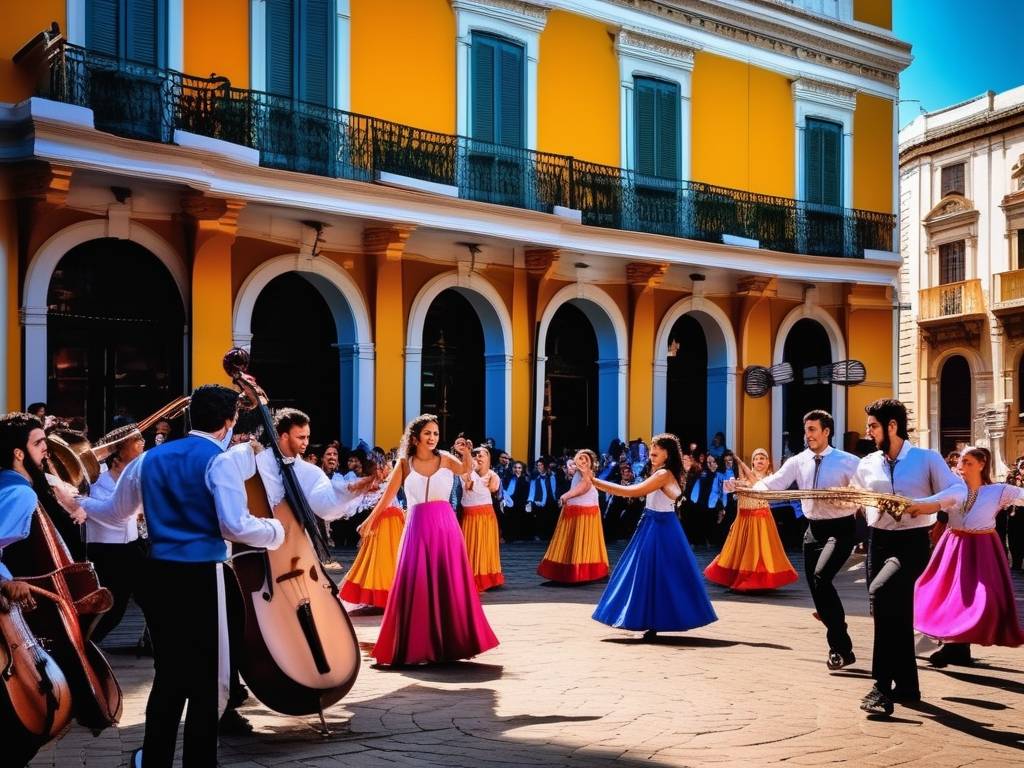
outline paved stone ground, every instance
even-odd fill
[[[839,579],[860,661],[840,674],[826,672],[823,628],[812,618],[809,598],[802,583],[759,596],[736,596],[714,586],[710,591],[721,620],[696,632],[666,636],[656,644],[640,643],[637,634],[612,630],[589,619],[604,586],[563,587],[543,585],[533,571],[543,552],[542,544],[520,544],[502,547],[508,586],[484,596],[485,610],[502,644],[474,661],[399,671],[373,668],[365,654],[378,633],[380,615],[354,617],[365,660],[353,692],[326,713],[333,735],[325,739],[316,734],[314,718],[280,717],[251,700],[242,710],[257,728],[253,736],[223,739],[220,764],[234,768],[292,768],[436,766],[578,766],[582,768],[652,766],[895,766],[1000,768],[1024,764],[1024,658],[1018,649],[976,648],[977,666],[936,670],[921,662],[921,682],[926,701],[914,708],[898,707],[893,719],[868,720],[856,707],[869,686],[871,625],[864,591],[862,557],[855,556]],[[108,653],[125,693],[123,724],[94,738],[78,727],[39,754],[31,766],[121,766],[142,738],[144,708],[151,678],[151,660],[112,650]],[[135,643],[141,620],[134,611],[106,646]],[[1024,579],[1015,573],[1017,594],[1024,597]],[[353,551],[338,551],[340,562],[351,563]],[[622,542],[610,548],[613,560],[622,552]],[[703,566],[713,553],[697,551]],[[931,648],[922,638],[922,656]]]

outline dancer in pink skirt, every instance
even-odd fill
[[[399,666],[468,658],[495,647],[498,642],[483,613],[461,530],[450,502],[455,476],[468,474],[473,470],[472,443],[462,438],[455,441],[454,450],[460,457],[438,450],[439,432],[436,417],[425,413],[409,423],[403,438],[399,462],[391,474],[385,492],[359,531],[372,528],[375,518],[388,508],[403,483],[408,506],[405,528],[399,551],[395,578],[387,602],[377,642],[372,652],[378,663]]]
[[[963,506],[949,512],[948,526],[937,543],[927,567],[916,583],[914,609],[914,626],[919,631],[944,641],[943,646],[929,658],[934,666],[972,663],[970,643],[1015,647],[1024,644],[1024,634],[1019,623],[1005,551],[995,531],[995,517],[1007,505],[1024,505],[1024,489],[1001,483],[992,483],[990,477],[991,455],[986,448],[970,447],[961,454],[960,470],[968,489],[967,499]]]

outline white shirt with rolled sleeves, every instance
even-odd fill
[[[89,496],[80,498],[79,503],[89,516],[86,521],[86,541],[90,544],[122,544],[134,542],[139,538],[138,521],[138,514],[143,511],[141,503],[136,510],[136,513],[123,520],[113,523],[104,521],[92,516],[91,511],[114,495],[117,482],[109,471],[101,474],[95,483],[91,484]]]
[[[758,481],[752,486],[752,490],[788,490],[794,482],[800,490],[806,490],[848,486],[858,467],[859,459],[854,455],[829,446],[820,454],[822,458],[816,484],[815,479],[816,465],[814,459],[816,454],[808,448],[787,460],[777,472]],[[820,520],[847,517],[855,513],[856,509],[848,504],[838,504],[821,500],[801,500],[802,513],[810,520]]]
[[[875,492],[898,495],[923,503],[939,502],[941,510],[949,511],[962,506],[966,500],[967,490],[964,481],[952,472],[941,455],[934,451],[913,446],[909,441],[905,441],[892,469],[886,455],[880,450],[861,459],[852,481],[853,485]],[[935,521],[935,514],[914,516],[904,515],[898,522],[888,514],[883,514],[873,507],[865,507],[869,526],[885,530],[907,530],[932,526]]]
[[[361,493],[351,493],[347,489],[337,487],[321,468],[306,461],[294,459],[290,461],[294,469],[297,481],[306,498],[313,513],[326,522],[353,516],[357,510]],[[285,493],[283,481],[276,457],[272,449],[266,449],[255,455],[248,443],[231,448],[230,453],[239,453],[239,458],[243,462],[242,475],[248,479],[258,469],[267,493],[268,501],[272,509],[284,499]]]
[[[273,550],[281,546],[284,540],[284,529],[279,521],[254,517],[248,510],[243,477],[236,459],[227,451],[213,457],[207,467],[205,481],[213,497],[222,535],[225,540]],[[110,525],[116,525],[137,514],[142,505],[142,487],[141,480],[147,454],[143,453],[127,465],[119,478],[113,495],[108,499],[93,505],[91,510],[86,510],[89,517]],[[209,434],[194,429],[190,434],[208,439],[220,446],[219,441]]]

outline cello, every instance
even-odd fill
[[[255,517],[274,517],[283,524],[286,539],[279,549],[271,551],[233,544],[232,564],[242,593],[245,616],[244,647],[240,648],[239,671],[256,697],[269,708],[286,715],[319,715],[325,733],[323,710],[340,700],[353,686],[360,667],[360,653],[354,628],[338,596],[338,589],[321,564],[328,552],[315,517],[302,491],[290,460],[285,458],[274,438],[275,432],[266,394],[248,372],[249,353],[235,347],[224,356],[224,368],[242,394],[243,406],[255,411],[277,459],[285,491],[284,499],[271,510],[263,482],[258,471],[245,482],[249,509]]]

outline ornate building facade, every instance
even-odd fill
[[[436,410],[445,435],[489,436],[519,457],[671,429],[702,444],[718,431],[742,454],[764,445],[776,456],[800,446],[800,415],[814,405],[834,411],[839,432],[862,430],[862,405],[895,389],[896,108],[899,73],[909,64],[909,46],[892,36],[889,0],[707,2],[703,0],[223,0],[213,9],[198,0],[41,0],[10,12],[0,36],[0,244],[5,262],[0,307],[7,319],[1,399],[12,409],[38,399],[102,432],[116,413],[136,416],[194,384],[223,380],[220,357],[234,343],[252,348],[253,368],[275,400],[311,411],[316,438],[394,445],[411,414]],[[744,395],[741,372],[749,365],[792,364],[797,380],[760,399]],[[853,358],[866,364],[866,381],[853,389],[832,385],[828,365]]]

